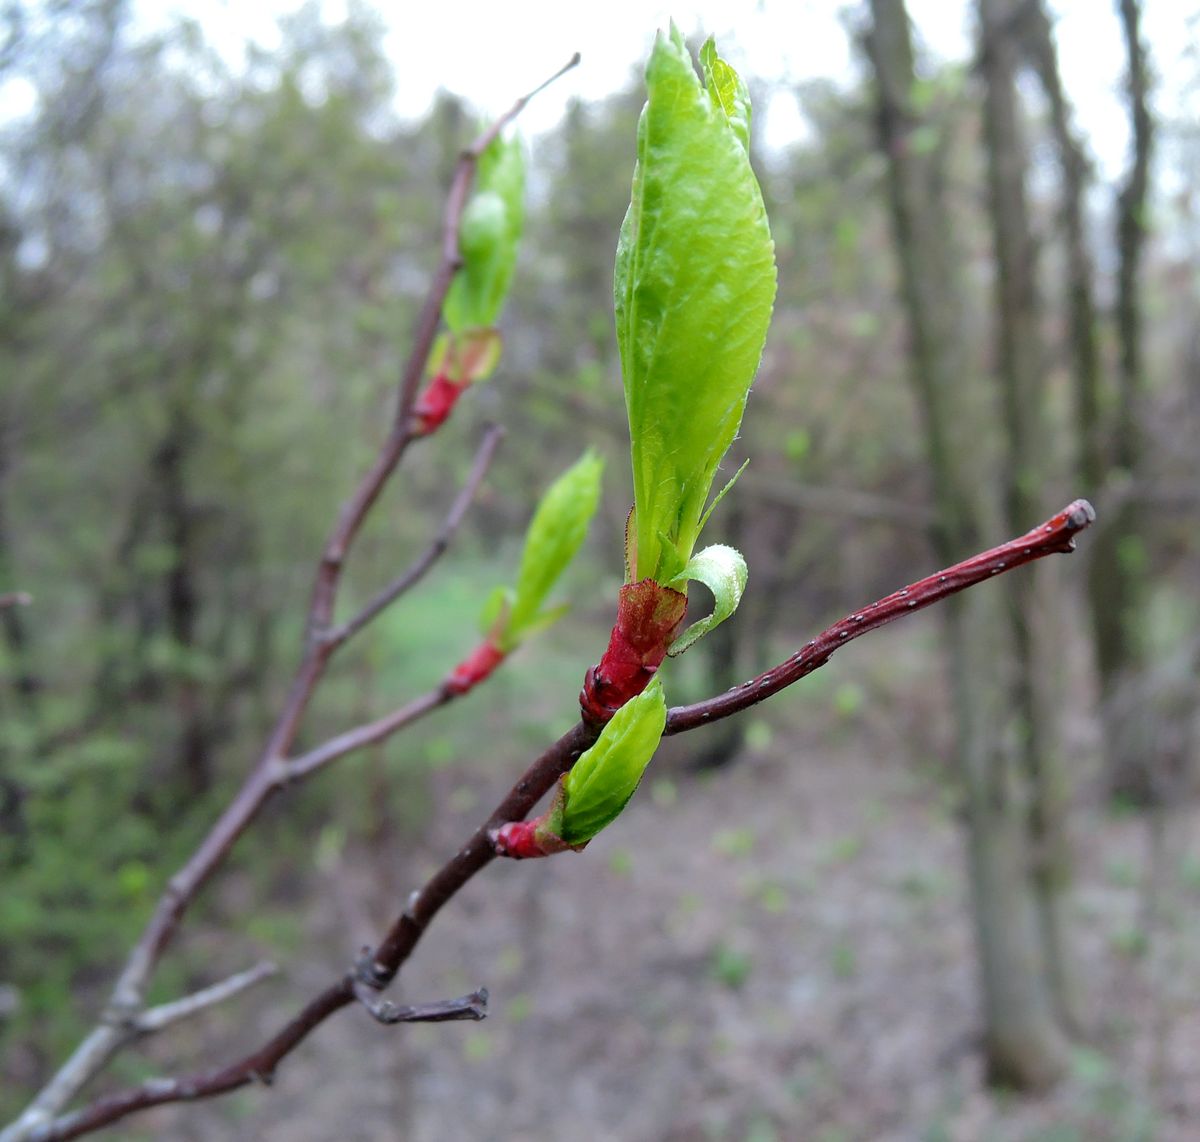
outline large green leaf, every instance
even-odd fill
[[[448,327],[455,332],[493,326],[505,301],[515,266],[523,223],[524,163],[520,141],[516,138],[506,140],[497,137],[479,158],[474,191],[464,211],[460,227],[459,244],[463,265],[455,277],[444,303],[443,314]]]
[[[708,44],[703,59],[711,91],[702,87],[681,34],[673,25],[668,36],[659,35],[646,70],[648,100],[638,125],[638,154],[630,206],[620,233],[613,293],[631,436],[635,498],[636,579],[650,576],[664,583],[681,573],[691,554],[717,467],[737,432],[765,340],[775,292],[774,250],[762,197],[747,155],[749,104],[744,85]]]

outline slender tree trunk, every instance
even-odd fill
[[[1082,142],[1072,125],[1072,110],[1061,81],[1056,46],[1044,0],[1034,0],[1025,6],[1022,29],[1025,52],[1050,106],[1050,123],[1061,171],[1061,219],[1066,255],[1066,284],[1071,356],[1074,379],[1074,412],[1078,433],[1077,469],[1083,494],[1097,498],[1107,471],[1100,419],[1102,377],[1094,287],[1094,265],[1086,235],[1086,196],[1093,174]]]
[[[982,987],[988,1074],[993,1081],[1025,1088],[1048,1087],[1065,1072],[1068,1045],[1050,996],[1035,895],[1029,874],[1025,779],[1003,731],[1011,656],[998,593],[982,589],[946,608],[958,755],[966,795],[969,867]],[[922,413],[937,516],[932,540],[940,558],[953,559],[977,545],[979,529],[991,526],[997,514],[980,456],[980,436],[987,421],[977,406],[977,387],[968,384],[958,270],[942,188],[943,150],[911,147],[912,132],[919,124],[910,95],[915,80],[910,29],[904,0],[871,0],[872,24],[865,41],[876,72],[880,139],[889,163],[889,191],[902,294],[909,318],[913,383]]]
[[[1005,527],[1018,529],[1039,510],[1037,490],[1048,482],[1046,458],[1051,453],[1045,416],[1045,365],[1037,282],[1036,247],[1025,193],[1028,161],[1017,85],[1023,0],[980,0],[980,57],[985,84],[984,115],[990,209],[995,251],[995,307],[1000,391],[1007,451],[1004,479]],[[1011,577],[1003,583],[1016,662],[1009,697],[1012,734],[1028,779],[1029,855],[1038,909],[1047,978],[1064,1026],[1079,1028],[1082,1005],[1071,982],[1064,910],[1071,869],[1066,817],[1068,798],[1053,713],[1062,703],[1055,700],[1050,663],[1056,637],[1049,617],[1059,613],[1053,576],[1032,574]]]
[[[1153,127],[1148,105],[1147,56],[1139,31],[1140,12],[1136,0],[1118,0],[1117,6],[1126,42],[1128,66],[1128,94],[1133,140],[1131,164],[1118,198],[1117,243],[1119,257],[1115,314],[1118,343],[1118,379],[1111,440],[1111,461],[1123,491],[1093,549],[1089,586],[1107,753],[1109,790],[1115,795],[1143,804],[1154,799],[1153,759],[1146,754],[1150,737],[1147,706],[1138,700],[1147,654],[1144,639],[1147,592],[1144,534],[1136,490],[1145,461],[1140,414],[1144,389],[1140,271],[1144,249]]]
[[[13,605],[0,609],[0,632],[7,668],[0,677],[0,715],[5,720],[0,732],[0,832],[21,843],[17,851],[21,851],[29,829],[24,810],[25,790],[11,763],[13,751],[6,731],[31,730],[36,726],[42,683],[31,663],[30,642],[22,606]],[[0,592],[16,591],[23,587],[16,577],[6,508],[8,492],[8,442],[0,428]]]
[[[1067,304],[1078,446],[1076,466],[1081,489],[1089,497],[1097,497],[1106,473],[1100,418],[1102,373],[1094,290],[1094,268],[1086,233],[1086,195],[1092,171],[1083,144],[1072,126],[1073,113],[1061,81],[1051,21],[1043,0],[1033,0],[1025,6],[1021,31],[1026,58],[1036,74],[1051,108],[1051,126],[1061,170],[1061,202],[1060,219],[1065,243]],[[1046,896],[1055,990],[1066,1022],[1076,1032],[1086,1030],[1082,997],[1071,973],[1061,969],[1074,959],[1066,947],[1061,910],[1052,893]],[[1060,762],[1056,768],[1056,794],[1066,797]],[[1066,831],[1063,827],[1057,835],[1065,845]],[[1054,807],[1059,812],[1065,807],[1060,800]]]
[[[42,687],[42,681],[32,667],[28,632],[21,606],[12,606],[0,610],[0,625],[9,663],[9,679],[15,697],[22,707],[22,714],[35,715]],[[16,579],[7,509],[9,485],[8,446],[0,430],[0,592],[17,591],[25,586]]]
[[[211,759],[210,724],[203,707],[202,694],[190,657],[198,651],[196,625],[200,606],[197,586],[194,511],[187,495],[186,466],[194,432],[188,412],[181,402],[173,411],[167,433],[153,457],[152,466],[160,491],[166,541],[172,551],[172,561],[164,582],[166,628],[179,659],[171,682],[178,723],[177,755],[179,768],[189,796],[202,796],[210,790],[213,778]]]

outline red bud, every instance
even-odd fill
[[[456,666],[444,683],[449,692],[458,695],[464,694],[486,679],[505,658],[506,654],[491,642],[485,641],[476,647],[466,659]]]
[[[620,588],[617,619],[611,633],[609,644],[600,662],[588,671],[580,698],[581,711],[585,720],[595,725],[606,723],[619,708],[649,685],[681,628],[686,615],[687,595],[647,578],[635,584],[628,584]]]
[[[422,435],[429,435],[442,425],[450,415],[460,395],[468,386],[469,382],[461,383],[453,380],[444,373],[439,372],[419,397],[414,408],[414,416],[417,422],[417,434]]]

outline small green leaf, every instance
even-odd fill
[[[748,89],[736,71],[718,56],[714,38],[710,37],[702,47],[700,57],[706,89],[713,104],[722,111],[745,150],[749,154],[750,138],[751,105]]]
[[[580,757],[563,781],[564,802],[558,832],[564,842],[572,846],[585,844],[618,816],[634,793],[660,741],[666,722],[666,707],[660,680],[655,679],[645,690],[622,706],[605,726],[595,744]]]
[[[541,500],[528,529],[515,591],[503,630],[498,633],[497,645],[504,650],[511,650],[530,634],[552,622],[563,613],[563,608],[543,612],[542,608],[549,593],[582,544],[599,501],[603,459],[590,449],[552,484]]]
[[[690,625],[671,646],[669,654],[677,656],[735,612],[745,590],[748,574],[746,562],[740,552],[726,545],[712,545],[693,556],[682,573],[667,585],[681,591],[685,590],[687,581],[694,580],[703,583],[714,596],[714,611],[708,616]]]
[[[463,384],[481,382],[489,377],[499,362],[503,347],[501,335],[497,330],[489,328],[472,328],[459,333],[443,333],[436,339],[426,370],[428,375],[435,376],[441,373],[457,383]]]
[[[482,610],[479,623],[480,632],[486,636],[497,634],[507,627],[515,595],[511,587],[497,586],[490,593]]]
[[[459,234],[459,247],[463,263],[446,296],[442,311],[447,325],[453,333],[494,326],[507,294],[515,266],[523,223],[524,165],[520,140],[496,138],[479,159],[474,192],[463,213]]]
[[[762,197],[747,155],[749,104],[744,85],[709,45],[703,60],[708,91],[701,84],[681,34],[673,25],[668,37],[659,36],[646,69],[648,99],[638,126],[638,153],[630,206],[620,233],[614,282],[616,321],[632,447],[636,534],[629,543],[637,558],[630,582],[651,576],[663,584],[679,575],[692,554],[716,469],[739,428],[749,388],[761,358],[775,293],[774,250]]]

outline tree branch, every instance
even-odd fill
[[[826,629],[784,662],[721,695],[684,707],[670,709],[665,734],[677,734],[740,712],[779,692],[824,665],[837,649],[853,639],[1007,571],[1055,553],[1066,553],[1075,550],[1075,535],[1095,521],[1095,513],[1089,501],[1079,499],[1028,533],[924,578],[853,613]]]
[[[156,1032],[172,1024],[225,1001],[277,974],[279,969],[273,962],[264,961],[253,967],[177,1000],[149,1008],[129,1021],[131,1030],[139,1036]]]
[[[381,741],[434,710],[460,696],[443,682],[439,687],[417,698],[396,710],[372,722],[358,726],[335,737],[297,757],[282,763],[280,768],[282,779],[289,782],[305,777],[314,771],[347,754]]]
[[[98,1100],[80,1111],[45,1124],[39,1131],[11,1137],[54,1142],[81,1136],[139,1110],[166,1103],[211,1097],[256,1081],[269,1083],[279,1062],[317,1026],[336,1011],[363,998],[363,987],[379,992],[392,982],[438,912],[463,886],[496,857],[487,834],[506,822],[522,820],[599,735],[597,729],[580,722],[536,759],[493,812],[448,862],[414,893],[373,956],[366,951],[351,970],[317,996],[259,1050],[222,1069],[182,1079],[158,1080]],[[1052,554],[1074,551],[1076,535],[1095,520],[1095,512],[1086,500],[1077,500],[1030,532],[922,579],[838,621],[781,664],[720,696],[668,711],[666,734],[681,733],[746,710],[823,666],[838,648],[859,636],[984,581]],[[0,1142],[11,1142],[6,1132]]]
[[[480,1021],[486,1018],[489,994],[486,988],[481,988],[471,994],[454,999],[418,1005],[398,1005],[386,1000],[380,1000],[373,994],[370,986],[360,981],[355,990],[356,998],[374,1019],[384,1025],[393,1025],[406,1022]]]
[[[417,344],[425,346],[419,366],[411,356],[403,377],[393,431],[411,436],[410,422],[412,409],[441,316],[441,307],[454,275],[461,266],[458,238],[459,226],[478,159],[504,128],[518,116],[531,99],[580,63],[580,53],[576,52],[564,66],[535,88],[515,101],[512,107],[480,134],[461,154],[448,196],[442,242],[442,257],[417,325]]]
[[[401,378],[394,422],[373,463],[339,513],[318,561],[308,616],[305,650],[279,717],[258,760],[244,784],[184,867],[172,878],[128,958],[115,985],[102,1024],[90,1032],[18,1120],[0,1134],[0,1142],[16,1142],[43,1135],[47,1125],[124,1044],[122,1028],[143,1011],[145,990],[160,956],[173,937],[188,906],[275,791],[294,775],[286,762],[308,704],[336,646],[327,639],[345,558],[365,519],[414,437],[410,424],[411,407],[436,336],[445,296],[461,264],[457,235],[478,158],[500,131],[520,113],[531,98],[579,62],[578,52],[561,70],[518,100],[461,154],[445,204],[442,259],[430,283]],[[161,1084],[154,1087],[158,1101],[169,1101]],[[480,451],[489,452],[487,439]]]
[[[359,613],[342,625],[331,630],[323,637],[331,651],[339,647],[370,622],[393,602],[417,584],[449,547],[450,542],[466,514],[505,434],[502,427],[493,424],[487,426],[483,439],[477,451],[471,471],[437,534],[430,545],[408,569],[381,590]]]

